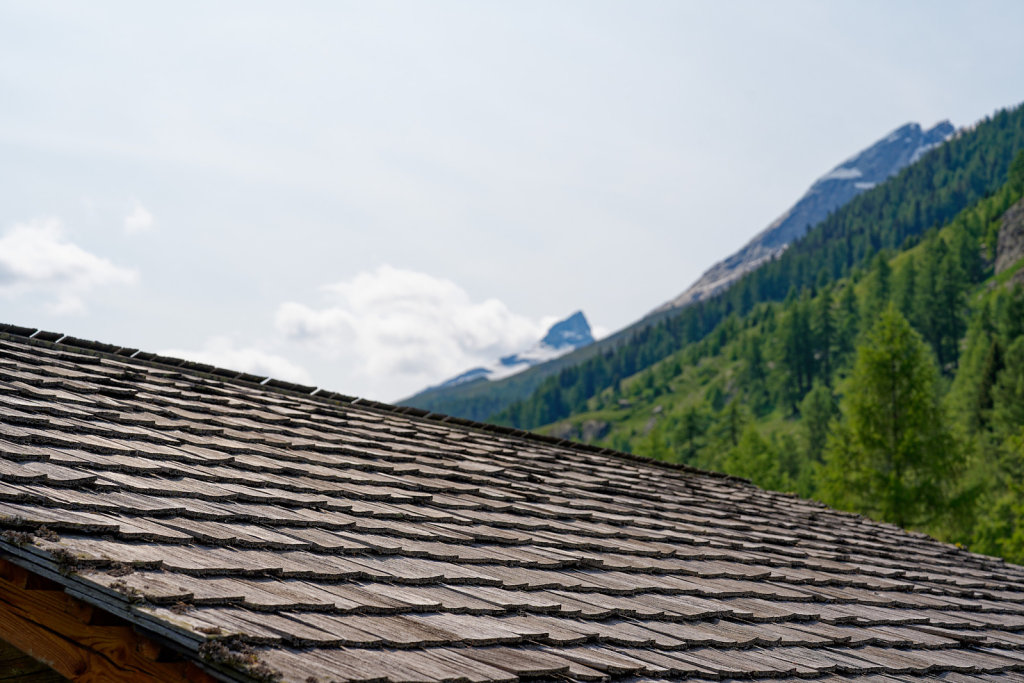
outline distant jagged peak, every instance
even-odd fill
[[[441,389],[483,380],[496,380],[513,375],[537,364],[553,359],[594,342],[591,327],[582,311],[577,311],[551,326],[543,338],[529,347],[516,353],[502,357],[487,365],[473,368],[427,390]]]
[[[541,343],[556,349],[560,349],[567,346],[575,348],[589,344],[594,341],[590,325],[582,311],[577,311],[565,319],[553,325],[548,331]]]

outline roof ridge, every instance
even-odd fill
[[[139,350],[133,347],[122,347],[112,344],[75,337],[61,333],[4,323],[0,323],[0,338],[55,349],[65,347],[76,352],[125,362],[130,361],[150,367],[167,368],[224,382],[238,383],[251,388],[261,388],[288,395],[297,395],[322,401],[328,405],[346,404],[383,413],[461,427],[552,446],[567,446],[590,453],[613,457],[658,468],[687,472],[722,480],[754,486],[749,479],[703,469],[690,465],[659,460],[625,452],[515,428],[481,422],[407,406],[396,405],[272,378]],[[782,496],[797,496],[791,493],[773,492]],[[807,500],[824,507],[823,503]]]

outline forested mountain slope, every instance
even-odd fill
[[[631,325],[596,343],[512,375],[488,381],[462,381],[429,388],[398,403],[430,411],[476,420],[487,420],[514,403],[527,399],[550,377],[632,340],[642,344],[649,340],[652,326],[678,313],[678,309],[703,299],[731,284],[742,275],[782,252],[785,247],[832,211],[844,205],[853,197],[919,159],[927,151],[951,136],[954,128],[947,122],[942,122],[925,131],[917,124],[907,124],[845,161],[814,183],[807,193],[783,215],[736,254],[710,269],[693,287]],[[656,348],[652,355],[642,354],[638,361],[641,367],[664,355],[666,349]],[[654,333],[656,347],[661,333]],[[628,360],[625,371],[631,372]]]
[[[529,430],[587,410],[590,400],[638,372],[711,334],[721,336],[736,320],[750,313],[758,303],[781,302],[791,293],[824,286],[864,268],[882,250],[895,249],[952,220],[959,213],[1003,186],[1012,158],[1024,145],[1024,108],[1001,111],[957,135],[887,181],[858,196],[824,220],[778,257],[740,279],[732,288],[706,301],[700,301],[635,333],[620,335],[616,343],[590,349],[589,357],[569,365],[570,355],[557,373],[543,380],[529,398],[513,403],[490,419]],[[800,376],[801,388],[808,389],[806,376]]]
[[[1007,181],[939,226],[915,233],[897,210],[888,220],[905,235],[898,243],[881,228],[852,234],[876,246],[855,262],[795,283],[781,300],[763,300],[744,307],[738,299],[709,334],[676,349],[647,368],[595,391],[572,416],[542,428],[548,432],[746,477],[765,487],[820,498],[831,504],[969,545],[974,550],[1024,562],[1024,205],[1024,151],[1004,165],[1005,150],[978,152],[990,165],[1005,168]],[[907,198],[919,212],[941,212],[918,195]],[[838,252],[819,234],[808,241],[820,253]],[[1020,123],[1015,134],[991,138],[1019,149]],[[824,224],[846,238],[851,222]],[[948,174],[950,179],[978,177],[966,169]],[[858,239],[852,239],[843,253],[859,253]],[[938,203],[946,193],[946,186],[933,188]],[[1020,111],[993,120],[1012,122]]]

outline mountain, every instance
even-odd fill
[[[487,421],[516,403],[529,401],[546,382],[550,383],[558,374],[575,372],[573,368],[600,363],[598,356],[615,353],[621,347],[639,346],[636,353],[628,350],[612,375],[627,376],[664,356],[679,343],[679,334],[702,336],[715,326],[725,312],[713,308],[695,312],[685,321],[678,317],[690,289],[681,296],[651,312],[634,323],[600,340],[503,378],[491,377],[491,382],[471,381],[480,377],[471,375],[458,382],[433,387],[402,401],[402,405],[479,421]],[[928,148],[953,133],[953,127],[946,121],[925,132],[916,123],[901,127],[868,149],[856,155],[816,182],[801,200],[742,250],[708,272],[694,287],[707,279],[720,280],[729,272],[734,273],[734,279],[719,284],[718,291],[725,289],[725,285],[767,261],[765,256],[779,253],[811,224],[818,223],[841,206],[826,203],[826,194],[836,203],[843,192],[854,198],[865,196],[866,183],[881,181],[924,155]],[[524,427],[544,424],[549,408],[556,407],[560,413],[575,401],[560,399],[524,422]],[[696,301],[702,303],[712,300],[707,289]],[[576,400],[592,395],[589,389],[576,393]],[[920,218],[934,221],[940,216],[930,212]],[[518,423],[520,418],[501,418]],[[589,376],[585,369],[580,376]]]
[[[974,162],[947,167],[956,170],[924,192],[937,195],[991,161],[1008,181],[999,188],[986,188],[951,219],[864,254],[867,258],[838,279],[818,278],[782,299],[763,301],[725,318],[704,338],[681,345],[656,363],[607,385],[563,418],[540,427],[542,433],[744,477],[764,487],[813,498],[883,520],[910,525],[979,552],[1024,562],[1024,366],[1024,118],[1017,117],[1014,135],[989,137]],[[535,416],[573,395],[587,381],[597,387],[598,368],[574,367],[575,385],[563,374],[544,384],[522,416]],[[916,498],[906,491],[925,481],[929,497]],[[901,200],[911,206],[926,195],[908,191]],[[934,466],[938,468],[926,476],[901,469]],[[1016,152],[1007,174],[1004,159]],[[734,296],[732,289],[713,300]],[[701,301],[684,312],[708,305]]]
[[[415,406],[422,395],[440,391],[475,382],[501,379],[518,373],[530,367],[559,357],[576,349],[592,344],[594,340],[590,326],[585,316],[580,310],[553,325],[542,339],[523,351],[503,357],[487,365],[470,369],[452,378],[404,400],[402,404]]]
[[[916,123],[908,123],[837,166],[816,181],[796,203],[737,252],[714,265],[683,293],[659,307],[655,312],[677,308],[705,299],[725,289],[743,275],[780,254],[791,243],[863,191],[870,189],[919,159],[923,154],[951,137],[956,131],[949,121],[943,121],[925,131]]]
[[[506,378],[489,382],[472,382],[441,390],[424,392],[403,403],[420,409],[481,421],[495,421],[530,430],[585,411],[588,402],[606,389],[655,364],[681,348],[722,330],[720,324],[747,312],[759,302],[782,301],[791,292],[814,286],[822,279],[838,279],[863,266],[882,248],[895,248],[907,240],[918,239],[928,228],[946,223],[967,206],[999,188],[1004,181],[1013,155],[1024,143],[1024,108],[1002,111],[960,132],[887,180],[863,192],[832,213],[778,256],[739,278],[733,287],[689,306],[656,310],[637,322],[594,343]]]
[[[581,311],[577,311],[564,320],[557,323],[551,327],[538,345],[561,350],[569,348],[578,348],[594,342],[592,331],[586,318]]]
[[[1001,112],[956,135],[892,177],[853,198],[771,260],[717,294],[677,310],[614,347],[545,378],[527,400],[516,402],[491,419],[498,423],[751,479],[765,488],[794,493],[897,524],[907,525],[981,552],[1024,563],[1024,286],[1024,106]]]
[[[557,360],[557,369],[544,364],[530,369],[535,386],[506,387],[494,382],[485,394],[462,397],[466,403],[471,397],[487,408],[505,404],[490,420],[524,429],[533,429],[565,420],[600,419],[612,424],[608,439],[618,438],[614,424],[623,418],[615,413],[603,418],[593,413],[616,405],[626,384],[634,377],[643,376],[644,387],[656,396],[676,393],[669,380],[677,366],[661,362],[675,356],[681,368],[715,380],[716,397],[728,396],[744,378],[736,368],[719,374],[703,357],[707,347],[719,348],[746,326],[756,324],[750,313],[759,311],[775,320],[779,315],[773,305],[803,297],[844,278],[862,290],[866,273],[885,253],[912,247],[968,208],[1000,190],[1006,180],[1015,156],[1024,146],[1024,106],[1002,111],[957,134],[887,180],[853,198],[791,244],[782,254],[743,276],[722,292],[684,307],[665,310],[647,319],[655,321],[628,334],[622,332]],[[995,238],[974,225],[968,239],[944,246],[963,255],[960,263],[943,261],[946,271],[922,270],[923,283],[909,270],[899,278],[881,273],[884,288],[899,292],[905,302],[938,283],[954,281],[963,269],[976,278],[978,265],[973,240],[993,250]],[[779,342],[763,335],[742,350],[766,360],[755,374],[781,372],[780,359],[768,358],[766,347]],[[800,333],[785,352],[797,358],[810,337],[808,314],[800,322]],[[947,337],[935,349],[942,368],[956,361],[956,345]],[[808,366],[799,368],[792,395],[801,397],[815,380]],[[814,324],[829,329],[839,323],[819,310]],[[940,320],[957,312],[954,303],[936,310]],[[994,214],[973,215],[972,220],[993,226]],[[652,376],[644,371],[658,365],[667,375]],[[507,400],[526,389],[532,390],[529,397]],[[642,428],[651,412],[646,417],[634,416]],[[769,401],[763,405],[777,405],[777,396]],[[614,447],[629,447],[628,443],[615,442]],[[718,397],[711,402],[720,409]]]

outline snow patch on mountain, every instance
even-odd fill
[[[863,173],[859,168],[851,168],[839,167],[824,176],[820,178],[818,182],[822,182],[828,180],[842,180],[858,178],[862,177]]]

